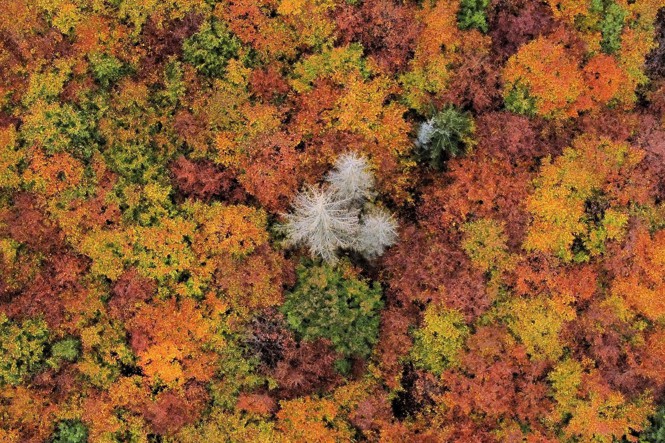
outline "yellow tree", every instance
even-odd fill
[[[535,192],[527,199],[527,207],[533,217],[523,246],[528,250],[551,253],[566,261],[582,261],[603,253],[607,240],[619,240],[623,237],[628,219],[627,204],[640,198],[631,184],[630,175],[643,157],[642,152],[622,142],[615,142],[609,139],[584,136],[577,138],[554,162],[546,158],[541,168],[540,175],[535,181]]]

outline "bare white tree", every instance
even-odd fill
[[[293,206],[294,211],[286,216],[287,222],[284,226],[288,243],[293,246],[300,245],[306,245],[313,256],[319,256],[328,262],[336,262],[338,249],[350,248],[354,245],[359,226],[359,211],[350,207],[348,199],[340,199],[338,195],[326,190],[311,187],[296,196]]]
[[[386,248],[396,243],[398,235],[397,230],[398,224],[392,215],[383,209],[375,208],[369,213],[363,216],[358,232],[358,235],[353,249],[360,253],[368,259],[373,259],[378,257],[384,253]]]
[[[368,201],[373,197],[374,178],[365,157],[352,152],[343,155],[338,158],[333,169],[326,175],[327,187],[309,187],[297,195],[293,204],[293,211],[285,216],[287,222],[281,226],[287,237],[287,245],[294,246],[302,245],[308,247],[311,254],[331,263],[336,262],[338,252],[342,249],[354,250],[369,259],[373,259],[383,254],[386,248],[394,244],[397,239],[397,222],[387,211],[373,207]]]
[[[367,199],[371,198],[374,185],[374,178],[371,172],[366,158],[354,152],[350,152],[339,156],[335,163],[334,169],[329,172],[326,177],[326,181],[330,184],[331,191],[335,193],[339,199],[346,200],[355,205],[361,205]]]

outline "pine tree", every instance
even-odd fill
[[[442,169],[447,159],[465,154],[474,143],[472,138],[475,128],[473,120],[469,114],[458,110],[452,106],[448,106],[420,126],[415,144],[418,149],[418,154],[422,162],[428,162],[433,168]]]

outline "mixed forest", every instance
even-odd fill
[[[665,442],[665,0],[0,0],[0,443],[97,443],[502,442],[635,443]]]

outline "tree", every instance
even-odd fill
[[[624,25],[624,21],[628,15],[626,11],[614,1],[592,2],[592,10],[597,3],[602,3],[601,11],[602,19],[599,25],[602,37],[600,44],[603,51],[608,54],[612,54],[618,51],[621,46],[621,35]]]
[[[515,7],[498,7],[491,11],[493,16],[492,26],[488,34],[492,36],[493,52],[497,53],[503,61],[514,54],[522,45],[539,36],[549,34],[554,24],[550,8],[547,4],[525,1],[517,1]]]
[[[183,193],[185,196],[208,201],[215,197],[219,197],[232,203],[236,203],[243,199],[243,192],[235,180],[235,176],[230,170],[221,168],[208,161],[192,161],[181,155],[171,166],[170,169],[176,189]]]
[[[346,357],[368,357],[378,338],[379,312],[383,305],[381,298],[382,290],[378,283],[370,285],[363,280],[350,276],[342,270],[332,268],[327,265],[309,265],[301,264],[297,269],[298,280],[293,290],[286,294],[286,300],[282,308],[289,326],[304,340],[314,340],[318,338],[328,339],[332,342],[334,349]]]
[[[218,325],[206,314],[205,306],[200,306],[191,298],[186,298],[179,302],[173,298],[157,303],[143,306],[127,326],[131,334],[131,346],[137,356],[137,361],[153,386],[181,387],[194,380],[203,382],[210,381],[216,370],[215,364],[218,357],[217,352],[222,349],[224,339],[216,333]]]
[[[358,252],[370,260],[375,259],[384,254],[385,250],[396,243],[398,237],[397,230],[397,222],[393,216],[383,209],[375,208],[362,217],[354,250]]]
[[[409,4],[398,3],[390,1],[372,0],[362,1],[359,7],[348,3],[336,10],[336,22],[341,41],[345,44],[355,41],[359,41],[371,59],[375,60],[381,68],[390,72],[401,71],[406,68],[410,54],[414,49],[415,43],[422,26],[415,18],[416,8]]]
[[[32,188],[36,191],[51,196],[57,195],[63,192],[74,189],[79,185],[82,180],[84,171],[82,164],[72,156],[66,153],[57,153],[48,157],[44,156],[40,149],[32,153],[32,161],[29,168],[24,174],[24,180],[32,185]]]
[[[97,120],[96,116],[68,103],[48,103],[38,99],[30,108],[24,118],[19,137],[29,145],[39,144],[49,154],[65,152],[70,154],[79,159],[89,160],[98,147],[99,141],[99,135],[97,131]]]
[[[209,394],[203,385],[195,382],[187,384],[182,390],[165,390],[158,393],[155,397],[154,401],[146,401],[142,414],[154,433],[165,436],[170,436],[174,434],[186,425],[196,423],[199,419],[202,412],[210,400]]]
[[[482,272],[475,269],[466,254],[459,247],[459,238],[450,230],[437,230],[433,233],[427,229],[417,229],[413,226],[406,226],[401,233],[402,241],[392,249],[384,260],[391,293],[395,299],[407,306],[413,304],[420,305],[432,302],[441,303],[449,308],[459,310],[469,322],[486,311],[491,304],[492,299],[485,285],[486,281]]]
[[[506,322],[510,330],[522,343],[528,356],[534,361],[545,360],[557,361],[564,352],[564,344],[560,336],[561,331],[565,324],[575,318],[576,314],[574,309],[568,305],[552,299],[527,299],[517,298],[512,300],[508,309],[509,317]]]
[[[428,162],[431,167],[441,170],[447,160],[464,154],[475,144],[472,137],[476,127],[470,115],[462,112],[451,106],[447,106],[426,122],[422,123],[419,129],[416,141],[416,145],[419,150],[419,156],[424,162]]]
[[[551,393],[556,403],[552,419],[562,424],[562,429],[567,438],[578,438],[584,440],[610,443],[644,429],[648,416],[653,412],[651,399],[645,394],[630,398],[620,392],[613,390],[596,370],[592,368],[592,361],[586,360],[581,362],[573,359],[565,359],[557,364],[548,375],[551,386]]]
[[[209,441],[227,441],[229,440],[240,443],[272,443],[278,441],[279,435],[273,430],[274,426],[272,421],[257,419],[256,414],[249,414],[238,410],[234,412],[226,411],[215,408],[207,419],[203,420],[195,426],[191,425],[184,428],[177,436],[178,441],[198,442]]]
[[[18,171],[18,165],[24,155],[23,151],[17,147],[17,136],[16,131],[13,126],[6,128],[0,128],[0,172],[0,189],[5,188],[14,189],[18,187],[21,181]]]
[[[286,441],[301,442],[333,443],[352,439],[352,431],[350,426],[345,420],[341,410],[333,401],[323,398],[307,397],[280,402],[281,408],[277,415],[276,429],[280,431]]]
[[[463,227],[465,237],[462,243],[462,247],[469,257],[475,266],[484,272],[494,272],[503,270],[510,266],[510,262],[511,258],[508,252],[507,244],[507,238],[505,234],[503,225],[491,219],[480,219],[475,221],[466,223]]]
[[[452,103],[458,109],[466,109],[473,111],[475,115],[481,115],[487,111],[498,108],[502,103],[500,71],[498,60],[484,52],[470,54],[465,56],[465,62],[456,69],[449,82],[447,92],[440,98],[444,103]]]
[[[28,319],[20,323],[10,321],[4,313],[0,313],[0,350],[0,384],[18,385],[24,381],[26,377],[33,374],[42,368],[46,354],[46,348],[49,337],[49,331],[44,321],[40,319]]]
[[[460,2],[424,2],[416,16],[422,27],[422,31],[417,36],[414,55],[409,64],[409,69],[398,78],[403,88],[402,97],[409,107],[422,114],[427,114],[431,109],[433,105],[438,107],[443,104],[442,99],[449,85],[450,80],[456,68],[464,64],[467,57],[482,54],[487,48],[491,40],[475,29],[464,31],[460,30],[458,24],[458,15],[460,11]]]
[[[242,205],[223,205],[216,202],[209,206],[198,201],[184,206],[191,211],[197,223],[197,232],[191,234],[190,238],[193,251],[203,258],[209,258],[227,254],[235,258],[241,258],[251,253],[257,248],[266,243],[268,239],[268,235],[266,231],[267,217],[265,211]]]
[[[326,0],[286,0],[279,3],[276,11],[282,22],[292,30],[297,39],[295,46],[300,49],[316,50],[321,48],[332,46],[334,39],[335,24],[330,16],[330,12],[334,9],[336,5],[334,1]]]
[[[566,261],[585,261],[604,252],[606,241],[623,239],[628,218],[625,205],[631,201],[638,201],[642,199],[630,174],[644,157],[642,153],[625,143],[614,141],[604,137],[582,136],[573,141],[572,146],[553,162],[547,158],[543,163],[534,194],[527,201],[527,207],[534,217],[524,243],[525,249],[551,253]]]
[[[276,60],[281,57],[291,61],[297,53],[298,39],[295,30],[286,24],[282,16],[277,14],[278,4],[271,0],[235,0],[218,9],[221,16],[225,21],[232,32],[246,45],[250,47],[268,60]]]
[[[597,374],[583,375],[578,395],[582,398],[573,402],[574,406],[570,413],[572,417],[564,427],[565,435],[571,438],[591,439],[603,443],[610,443],[639,431],[643,429],[647,423],[647,417],[653,413],[652,401],[646,394],[634,399],[629,399],[619,392],[614,391],[608,388],[603,381],[598,378]]]
[[[412,337],[408,330],[415,321],[413,313],[406,310],[389,306],[381,312],[381,317],[379,341],[376,346],[376,353],[380,360],[379,365],[383,379],[390,389],[398,389],[400,384],[400,378],[403,370],[402,361],[412,347]]]
[[[583,71],[592,99],[600,105],[608,103],[612,100],[622,103],[630,102],[630,92],[627,97],[626,85],[628,81],[627,75],[621,67],[619,63],[615,58],[605,54],[598,54],[590,59],[584,67]]]
[[[665,442],[665,408],[661,406],[649,419],[649,426],[639,434],[639,443],[661,443]]]
[[[50,441],[52,443],[86,443],[88,440],[88,429],[80,420],[62,420],[57,425],[57,429],[53,437]]]
[[[337,250],[343,248],[350,248],[354,245],[359,223],[357,209],[349,209],[349,200],[339,200],[336,195],[316,187],[311,187],[296,196],[294,204],[294,212],[286,215],[287,222],[284,226],[289,245],[307,245],[312,255],[321,257],[327,262],[335,262]]]
[[[579,63],[561,44],[544,37],[540,37],[520,47],[517,53],[509,59],[505,66],[503,75],[505,83],[504,96],[508,109],[515,112],[526,113],[534,112],[547,118],[561,118],[577,116],[578,112],[589,107],[587,100],[584,81],[578,67]],[[514,99],[519,95],[528,99],[530,104],[524,105]]]
[[[240,182],[248,193],[256,197],[266,209],[274,211],[283,210],[296,192],[301,179],[300,156],[296,149],[300,139],[281,132],[268,134],[264,134],[251,140],[248,154],[240,159],[240,168],[242,172],[239,177]]]
[[[100,318],[88,319],[80,326],[81,348],[81,356],[75,364],[77,369],[91,385],[100,388],[107,389],[117,381],[123,370],[135,367],[135,358],[130,348],[127,344],[127,333],[119,323],[111,321],[102,315]]]
[[[515,420],[522,423],[533,423],[535,428],[542,429],[541,424],[548,416],[551,410],[552,403],[548,396],[548,386],[543,380],[548,366],[528,359],[523,347],[512,340],[505,328],[499,325],[495,325],[477,326],[475,331],[466,340],[466,351],[459,356],[460,366],[446,369],[440,378],[443,384],[440,402],[447,406],[442,412],[447,422],[455,424],[462,434],[473,435],[484,430],[491,429],[502,429],[506,420]]]
[[[200,72],[204,75],[211,77],[222,77],[225,72],[228,60],[237,56],[241,46],[240,42],[234,35],[230,33],[225,24],[219,20],[213,19],[202,24],[198,32],[183,42],[183,60],[191,64]]]
[[[113,317],[118,318],[124,321],[129,319],[135,315],[139,306],[144,302],[150,300],[157,290],[156,283],[153,279],[149,279],[141,276],[135,269],[130,269],[119,276],[111,288],[111,297],[108,302],[109,314]]]
[[[107,88],[118,81],[128,70],[122,62],[112,55],[104,53],[94,53],[89,55],[91,73],[95,79],[102,87]]]
[[[50,349],[50,357],[46,362],[48,365],[57,369],[61,366],[63,361],[72,362],[76,361],[80,354],[81,343],[79,339],[71,337],[53,343]]]
[[[268,244],[264,244],[247,257],[235,258],[225,254],[213,258],[216,268],[214,275],[214,284],[223,292],[225,301],[229,303],[239,313],[251,314],[254,310],[266,307],[280,305],[283,301],[283,288],[291,279],[293,265],[282,256],[279,252],[272,249]]]
[[[665,301],[661,295],[665,289],[665,262],[662,255],[665,250],[665,230],[659,230],[652,235],[641,226],[632,235],[631,241],[619,257],[625,261],[626,265],[619,269],[618,274],[612,283],[611,293],[626,301],[627,305],[650,320],[656,322],[665,318]]]
[[[340,155],[335,162],[334,168],[326,174],[326,180],[329,184],[331,190],[340,201],[348,201],[350,205],[353,205],[364,202],[372,197],[374,182],[373,174],[369,170],[369,165],[366,158],[357,154],[356,151]]]
[[[271,374],[280,386],[280,396],[286,398],[292,398],[315,393],[325,393],[341,383],[342,379],[336,367],[342,356],[333,350],[329,340],[320,338],[312,341],[306,341],[296,344],[294,340],[290,340],[283,352],[282,360],[278,362]]]
[[[374,176],[369,172],[369,166],[365,158],[355,153],[347,153],[338,158],[333,169],[326,175],[327,187],[323,188],[310,187],[296,196],[295,211],[286,215],[287,223],[281,227],[287,235],[287,244],[292,245],[304,244],[308,246],[312,255],[321,257],[327,262],[334,263],[337,259],[337,252],[341,249],[354,250],[369,259],[376,258],[395,242],[397,237],[397,224],[388,213],[369,204],[369,200],[373,195]]]
[[[461,29],[465,30],[475,28],[483,32],[487,32],[488,28],[486,8],[487,9],[489,5],[489,0],[460,0],[460,8],[458,14],[458,24]]]
[[[430,304],[425,311],[422,328],[415,332],[415,340],[412,355],[415,365],[439,375],[447,368],[459,365],[459,355],[469,334],[469,330],[462,315],[456,311],[447,309],[435,304]]]

